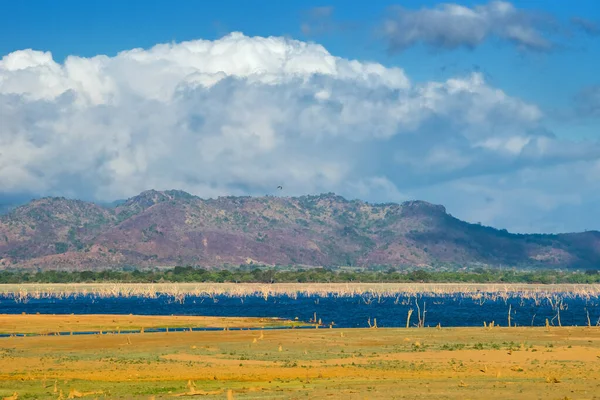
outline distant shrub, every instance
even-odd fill
[[[56,242],[55,245],[55,250],[57,254],[61,254],[64,253],[68,251],[69,246],[67,243],[63,242]]]

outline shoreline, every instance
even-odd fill
[[[308,322],[277,317],[200,316],[178,315],[95,314],[4,314],[0,313],[0,339],[23,337],[56,336],[104,335],[136,335],[148,333],[182,333],[228,331],[265,331],[298,329],[305,330],[327,330],[334,329],[338,331],[373,330],[384,330],[406,332],[414,331],[451,330],[479,331],[502,330],[517,331],[542,330],[546,332],[557,329],[562,330],[585,328],[598,330],[599,326],[579,326],[575,325],[555,326],[503,326],[499,325],[467,326],[415,326],[407,327],[399,326],[377,327],[336,327]]]
[[[106,297],[129,297],[133,296],[152,297],[163,295],[178,297],[179,296],[256,296],[300,295],[309,296],[342,296],[371,295],[375,296],[422,295],[429,296],[459,294],[477,296],[483,293],[505,295],[515,294],[522,295],[547,295],[556,294],[588,296],[600,296],[600,284],[564,284],[462,283],[277,283],[269,284],[247,283],[75,283],[55,284],[25,283],[27,284],[0,284],[0,295],[16,297],[31,298],[52,296],[91,295]]]
[[[274,317],[226,317],[210,316],[166,315],[100,314],[0,314],[0,337],[20,336],[63,336],[87,334],[124,334],[152,332],[187,332],[229,330],[289,329],[304,327],[314,327],[314,324]]]

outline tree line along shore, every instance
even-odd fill
[[[189,266],[179,267],[166,269],[144,270],[63,271],[59,270],[34,271],[0,271],[0,284],[39,283],[90,283],[103,282],[136,283],[202,282],[213,283],[386,283],[518,283],[545,284],[593,284],[600,283],[600,271],[564,271],[552,270],[522,271],[478,268],[472,271],[429,271],[421,269],[410,271],[399,271],[392,269],[375,271],[371,270],[353,271],[322,268],[279,270],[274,268],[244,267],[232,269],[209,269]]]

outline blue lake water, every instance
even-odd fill
[[[260,296],[233,297],[229,296],[187,296],[182,303],[170,296],[162,295],[156,298],[138,297],[113,297],[73,296],[62,298],[29,299],[25,302],[19,302],[9,296],[0,296],[0,313],[15,314],[27,313],[56,314],[119,314],[228,316],[297,318],[308,323],[315,313],[325,326],[334,321],[334,327],[368,327],[368,320],[377,320],[378,327],[405,327],[409,309],[413,309],[411,327],[418,322],[415,297],[386,297],[367,299],[361,296],[345,297],[328,296],[322,297],[300,295],[296,298],[285,296],[270,297],[266,300]],[[534,300],[528,298],[510,297],[506,299],[488,299],[484,301],[461,295],[419,296],[418,303],[422,313],[425,304],[425,326],[435,326],[439,323],[442,327],[459,326],[483,326],[483,322],[495,321],[496,325],[507,326],[509,308],[511,312],[511,323],[520,326],[544,326],[547,318],[552,325],[559,325],[558,317],[562,326],[588,326],[588,316],[592,326],[600,323],[600,297],[563,297],[561,310],[547,299]]]

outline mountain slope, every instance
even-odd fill
[[[412,201],[399,204],[370,204],[359,201],[349,201],[333,194],[293,198],[265,197],[223,197],[205,200],[181,191],[158,191],[150,190],[111,207],[102,207],[91,203],[61,198],[43,198],[17,208],[0,218],[0,267],[23,268],[31,267],[76,269],[133,266],[167,266],[187,264],[213,266],[261,263],[274,265],[351,266],[430,266],[439,264],[579,268],[600,268],[600,232],[591,232],[555,235],[518,235],[461,221],[448,214],[444,207],[420,201]]]

